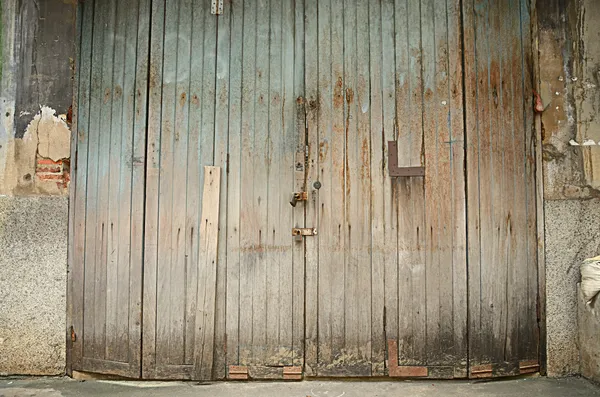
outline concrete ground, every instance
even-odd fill
[[[0,379],[0,397],[76,397],[91,396],[173,397],[200,396],[223,397],[227,396],[242,397],[331,397],[403,396],[418,397],[436,396],[453,397],[539,396],[550,397],[567,397],[600,396],[600,388],[581,378],[553,379],[541,377],[531,377],[516,379],[483,382],[443,381],[393,381],[311,381],[284,383],[280,382],[232,382],[201,384],[193,382],[143,382],[121,381],[79,381],[68,378],[48,378]]]

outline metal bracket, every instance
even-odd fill
[[[211,5],[211,14],[215,15],[219,15],[223,14],[223,6],[224,0],[212,0]]]
[[[300,201],[307,201],[308,199],[308,193],[306,192],[295,192],[290,202],[290,204],[294,207],[296,207],[297,202]]]
[[[388,141],[388,168],[390,177],[421,177],[425,176],[425,167],[398,167],[398,160],[397,141]]]
[[[313,236],[317,235],[317,229],[315,228],[293,228],[292,231],[292,236]]]
[[[428,368],[423,366],[400,366],[398,360],[398,347],[397,340],[393,339],[388,339],[388,369],[390,377],[411,378],[420,378],[429,376]]]

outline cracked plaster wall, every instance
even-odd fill
[[[542,2],[538,0],[537,5],[539,35],[540,93],[545,109],[541,117],[542,121],[546,264],[547,347],[548,375],[559,376],[581,373],[580,346],[578,339],[577,292],[576,285],[580,278],[578,266],[583,259],[600,254],[600,124],[599,116],[600,104],[600,29],[600,2],[593,0],[554,0]],[[595,144],[587,146],[581,145],[586,142]]]
[[[68,116],[72,98],[72,68],[74,55],[76,0],[3,0],[1,4],[2,72],[0,94],[0,374],[38,374],[51,375],[64,373],[66,347],[65,338],[68,206],[68,191],[70,164],[70,132]]]

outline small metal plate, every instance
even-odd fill
[[[317,235],[317,229],[315,228],[293,228],[292,231],[292,236],[313,236]]]
[[[398,167],[398,158],[397,141],[388,141],[388,171],[390,177],[421,177],[425,176],[425,167]]]
[[[212,0],[211,5],[211,14],[216,15],[221,15],[223,12],[223,4],[224,0]]]

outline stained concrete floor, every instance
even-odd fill
[[[201,384],[188,382],[80,381],[67,378],[0,378],[0,397],[75,397],[93,396],[171,397],[202,396],[221,397],[229,396],[240,397],[344,397],[388,396],[399,397],[405,396],[416,397],[438,396],[457,397],[480,397],[520,396],[569,397],[600,396],[600,388],[581,378],[553,379],[541,377],[525,378],[485,382],[435,381],[369,381],[309,381],[289,383],[275,382],[236,382]]]

